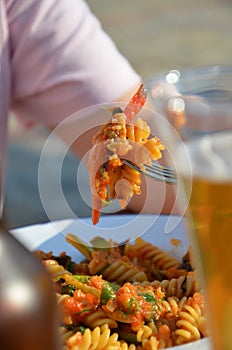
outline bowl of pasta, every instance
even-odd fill
[[[12,230],[13,235],[35,254],[49,272],[52,280],[57,298],[57,307],[61,309],[62,319],[59,328],[63,350],[87,349],[162,349],[167,348],[185,350],[201,349],[210,350],[204,301],[201,284],[198,278],[190,243],[186,233],[184,219],[178,216],[124,214],[126,215],[103,215],[99,225],[93,226],[91,217],[74,219],[68,219],[23,227]],[[131,232],[127,237],[124,232]]]

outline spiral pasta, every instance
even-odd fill
[[[93,350],[97,349],[98,350],[115,350],[119,349],[118,334],[116,333],[111,334],[108,328],[101,329],[100,327],[96,327],[91,331],[90,329],[86,329],[83,334],[81,332],[77,332],[70,337],[66,340],[66,344],[63,350]]]
[[[83,321],[82,319],[84,325],[89,327],[92,329],[93,329],[100,326],[107,325],[109,329],[113,328],[117,328],[118,325],[116,321],[111,318],[107,316],[106,312],[102,309],[99,309],[97,310],[87,314],[83,317]]]
[[[168,320],[176,318],[180,309],[182,308],[182,305],[186,300],[188,298],[184,297],[180,299],[177,297],[169,297],[166,299],[161,301],[162,314],[161,319],[162,317]]]
[[[188,272],[185,276],[181,276],[177,278],[171,278],[170,280],[164,279],[161,281],[155,280],[151,282],[152,287],[157,287],[159,286],[164,290],[167,297],[174,296],[178,296],[176,297],[181,298],[184,296],[190,296],[194,294],[196,292],[200,291],[200,287],[199,282],[196,277],[194,273],[190,273]],[[146,284],[146,282],[144,283],[142,284]]]
[[[125,261],[120,257],[107,257],[107,259],[104,255],[96,253],[91,260],[89,264],[89,267],[91,274],[97,274],[101,273],[103,277],[110,281],[114,281],[120,283],[126,282],[127,281],[131,282],[138,281],[146,281],[147,279],[145,272],[131,263]]]
[[[134,244],[128,245],[126,247],[125,253],[132,261],[135,256],[141,266],[151,266],[151,263],[155,265],[156,269],[159,269],[166,270],[170,268],[178,268],[181,266],[181,262],[176,259],[168,253],[153,245],[149,242],[147,242],[141,238],[137,238]]]
[[[60,333],[63,350],[91,349],[124,350],[155,350],[164,349],[198,340],[208,335],[207,324],[204,302],[196,272],[192,266],[191,253],[186,254],[182,261],[178,261],[157,247],[140,239],[134,243],[127,243],[120,247],[113,241],[97,237],[92,240],[90,246],[82,246],[82,241],[78,238],[73,241],[73,235],[67,234],[67,241],[75,246],[85,257],[85,269],[83,270],[80,263],[72,262],[62,254],[62,258],[48,254],[36,252],[51,275],[56,293],[58,306],[62,315]],[[158,268],[162,267],[165,279],[155,280],[149,272],[153,260]],[[68,265],[73,272],[69,271]],[[87,275],[84,271],[88,271]]]
[[[59,264],[56,260],[52,259],[47,259],[49,260],[43,260],[43,264],[46,268],[50,274],[53,280],[54,279],[58,279],[62,277],[62,276],[66,274],[70,274],[71,276],[71,272],[67,271],[63,266]]]
[[[199,327],[199,321],[205,319],[204,309],[203,303],[202,296],[198,294],[195,294],[184,303],[180,312],[179,313],[179,318],[176,324],[177,328],[174,334],[177,336],[176,341],[177,344],[183,344],[189,341],[199,340],[201,337],[201,330]]]

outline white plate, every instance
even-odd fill
[[[30,249],[40,248],[46,251],[51,249],[56,255],[64,250],[73,257],[79,258],[78,253],[74,248],[65,242],[65,237],[67,233],[72,233],[77,235],[84,241],[88,243],[91,238],[100,235],[108,239],[111,238],[117,242],[121,242],[127,239],[133,241],[136,237],[140,236],[166,250],[171,252],[176,256],[180,258],[186,253],[189,245],[189,240],[183,226],[183,219],[178,216],[152,215],[143,215],[110,215],[102,216],[98,225],[92,225],[91,218],[73,219],[68,219],[33,225],[28,226],[12,230],[12,232],[24,245]],[[180,243],[177,248],[171,243],[171,238],[179,239]]]
[[[87,243],[93,237],[100,235],[106,238],[111,238],[115,241],[120,242],[128,238],[132,241],[136,237],[140,236],[144,239],[151,242],[180,259],[186,253],[189,246],[189,239],[184,226],[184,220],[178,216],[150,215],[109,215],[101,217],[99,226],[93,226],[91,222],[91,218],[60,220],[48,223],[33,225],[12,230],[13,235],[18,239],[27,247],[32,250],[36,249],[40,249],[46,252],[52,251],[55,255],[64,251],[69,255],[77,262],[83,259],[83,256],[69,244],[65,240],[66,233],[74,233]],[[171,348],[172,350],[176,349],[181,350],[193,350],[197,349],[206,350],[210,350],[210,345],[208,339],[204,339],[192,343]],[[171,239],[179,240],[179,243],[176,247]]]

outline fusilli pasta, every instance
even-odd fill
[[[188,343],[203,338],[208,335],[204,301],[196,274],[191,265],[191,254],[187,254],[182,261],[178,261],[153,245],[144,241],[137,241],[133,244],[127,243],[122,247],[111,241],[107,241],[98,237],[92,241],[92,246],[81,247],[81,241],[78,237],[73,245],[84,254],[86,260],[78,264],[65,257],[64,252],[59,256],[53,256],[52,253],[35,252],[51,275],[56,293],[58,305],[62,316],[61,321],[60,333],[63,346],[63,350],[91,349],[118,350],[155,350],[169,348],[173,346]],[[153,262],[157,251],[157,268],[162,267],[165,276],[171,279],[153,280],[147,263],[150,258]],[[120,269],[123,261],[128,265],[125,271]],[[138,277],[130,281],[130,276],[136,276],[138,271],[142,272]],[[74,235],[67,235],[67,239],[71,244]],[[104,274],[110,266],[114,268]],[[105,248],[99,248],[100,242]],[[67,265],[74,273],[68,270]],[[83,263],[85,268],[81,269]],[[88,274],[82,272],[87,270]],[[101,267],[98,271],[97,266]]]

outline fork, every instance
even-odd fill
[[[128,166],[138,171],[143,174],[152,178],[157,181],[165,182],[165,183],[173,185],[177,183],[177,177],[176,172],[172,169],[168,167],[161,165],[154,161],[153,160],[151,165],[144,164],[143,168],[141,168],[137,166],[133,163],[129,161],[124,159],[123,162]]]

